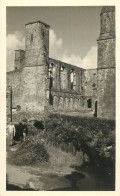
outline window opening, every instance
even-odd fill
[[[76,72],[75,74],[74,69],[71,69],[70,72],[70,78],[71,86],[71,90],[75,90],[76,88]]]
[[[61,66],[60,70],[63,71],[64,71],[65,67],[63,66]]]
[[[33,34],[31,34],[31,42],[33,42]]]
[[[87,101],[87,106],[88,108],[92,108],[92,101],[93,100],[89,99]]]

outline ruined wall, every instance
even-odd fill
[[[115,112],[115,44],[115,8],[111,6],[104,6],[101,13],[100,17],[101,25],[100,31],[100,35],[98,39],[98,69],[87,70],[50,58],[49,57],[49,25],[39,21],[31,23],[26,24],[25,41],[25,51],[21,52],[21,50],[16,51],[15,62],[16,70],[7,74],[7,84],[12,87],[12,104],[14,109],[18,105],[20,106],[22,112],[30,113],[34,112],[35,113],[43,112],[43,111],[47,113],[47,109],[57,111],[92,111],[96,116],[106,118],[114,118]]]
[[[50,94],[52,95],[52,99],[53,99],[52,105],[50,108],[54,110],[67,111],[77,111],[81,110],[84,106],[83,102],[84,102],[82,95],[83,95],[83,90],[82,85],[83,87],[82,81],[83,69],[66,63],[53,59],[50,58],[49,67],[49,79],[52,78],[52,87],[50,90]],[[73,79],[71,82],[71,71],[73,74]]]
[[[24,68],[22,73],[23,83],[23,88],[22,105],[22,110],[25,112],[32,112],[30,111],[37,112],[42,111],[44,110],[45,102],[45,87],[46,83],[45,82],[45,78],[44,67],[42,66],[36,66],[34,67],[26,67]]]
[[[26,52],[26,64],[23,70],[22,76],[23,78],[23,87],[22,110],[25,112],[29,112],[33,111],[34,112],[38,112],[43,111],[45,106],[47,106],[46,88],[47,82],[48,66],[49,46],[49,26],[44,23],[37,21],[38,22],[30,23],[26,24],[25,44]]]
[[[19,105],[21,106],[22,104],[23,88],[22,89],[23,82],[22,71],[10,71],[12,72],[8,72],[7,75],[7,84],[8,88],[10,86],[12,90],[12,108],[16,108],[18,104]]]
[[[115,67],[115,38],[107,39],[101,39],[101,37],[98,41],[98,68],[106,68]]]
[[[101,39],[104,38],[111,38],[115,37],[115,6],[103,6],[102,11],[101,9],[100,20],[100,35]]]
[[[51,65],[51,63],[53,64],[53,68],[50,68],[51,72],[52,70],[53,75],[51,75],[53,78],[53,89],[64,91],[73,92],[73,93],[75,92],[80,94],[81,92],[82,94],[82,77],[83,71],[84,69],[77,67],[73,65],[69,64],[53,59],[50,58],[49,62]],[[75,74],[74,83],[75,87],[73,90],[71,87],[71,81],[70,77],[71,73],[71,69]]]
[[[104,118],[114,119],[115,117],[115,68],[111,68],[113,69],[102,69],[98,70],[98,79],[99,77],[98,84],[99,88],[98,93],[98,116]]]
[[[89,70],[85,70],[84,73],[84,77],[83,86],[84,94],[85,106],[84,106],[86,110],[93,110],[94,112],[95,108],[95,103],[97,100],[97,69],[91,69]],[[91,107],[88,107],[88,100],[91,99]]]
[[[11,87],[7,87],[6,92],[6,117],[7,123],[11,122],[12,120],[12,91]]]
[[[25,38],[25,42],[26,60],[26,66],[34,66],[45,65],[46,63],[46,61],[49,55],[49,26],[39,21],[38,22],[30,23],[26,24]]]
[[[23,50],[15,50],[15,63],[14,61],[15,66],[15,70],[17,70],[22,69],[25,64],[25,51]]]
[[[104,6],[101,12],[101,29],[100,36],[97,41],[98,41],[98,117],[113,119],[115,118],[115,7],[111,6]]]

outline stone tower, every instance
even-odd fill
[[[98,41],[98,117],[107,118],[115,118],[115,7],[111,6],[104,6],[102,9],[100,16],[100,36],[97,41]]]
[[[22,107],[22,111],[27,112],[29,111],[36,112],[44,111],[44,109],[47,104],[46,96],[47,80],[49,56],[49,25],[46,24],[40,21],[35,22],[26,24],[25,43],[25,60],[26,58],[25,66],[23,69],[23,98],[22,103],[23,103]]]

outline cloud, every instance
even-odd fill
[[[80,55],[76,55],[73,53],[70,55],[68,55],[67,50],[66,51],[63,47],[63,42],[62,38],[58,38],[54,30],[50,29],[50,49],[49,47],[50,52],[49,56],[52,58],[54,58],[70,64],[72,64],[82,68],[89,69],[93,68],[97,68],[97,48],[96,46],[92,46],[88,52],[86,54],[84,58],[80,58],[82,57]],[[7,37],[7,71],[10,71],[14,69],[14,60],[15,54],[14,50],[21,49],[22,49],[24,50],[25,46],[25,39],[23,35],[19,32],[17,31],[13,33],[15,34],[8,34]]]
[[[21,33],[17,31],[13,34],[8,34],[7,37],[7,71],[10,71],[14,69],[14,60],[15,54],[14,50],[21,49],[23,49],[24,51],[25,45],[25,39]]]
[[[85,69],[92,69],[97,68],[97,48],[96,46],[92,46],[85,56],[86,57],[82,58],[81,57],[74,54],[69,55],[68,56],[66,51],[64,52],[61,60],[68,63],[72,64]]]
[[[55,34],[54,30],[51,29],[50,32],[50,57],[53,58],[60,60],[67,63],[75,65],[82,68],[88,69],[97,68],[97,48],[96,46],[92,46],[83,59],[82,57],[81,59],[81,56],[78,56],[73,53],[74,54],[69,55],[67,54],[67,50],[64,50],[63,47],[63,42],[62,38],[57,38],[56,34]]]
[[[68,56],[67,51],[64,51],[63,55],[61,60],[67,63],[72,64],[78,66],[80,66],[82,61],[81,57],[74,54],[69,55]]]
[[[82,60],[82,64],[81,62],[82,67],[86,69],[97,68],[97,46],[92,46],[90,50],[89,50],[86,55]]]
[[[60,38],[58,39],[54,31],[55,30],[50,29],[50,48],[49,46],[50,53],[50,57],[53,58],[58,58],[56,59],[60,58],[60,53],[62,52],[60,52],[62,48],[62,42],[63,42],[62,38]]]

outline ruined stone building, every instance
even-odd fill
[[[100,35],[97,40],[98,44],[98,65],[97,69],[89,69],[87,70],[55,59],[49,58],[49,32],[50,26],[43,22],[39,21],[29,23],[25,25],[25,50],[15,50],[15,69],[7,73],[7,112],[9,118],[11,114],[11,106],[13,109],[17,108],[17,112],[30,113],[34,114],[46,111],[69,112],[85,112],[87,115],[87,112],[91,112],[93,116],[111,119],[115,119],[115,7],[109,6],[104,6],[101,11],[100,18]]]

